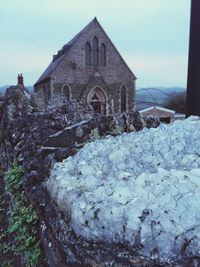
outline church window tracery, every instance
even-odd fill
[[[85,45],[85,65],[87,66],[91,66],[91,61],[92,63],[91,56],[92,56],[91,53],[91,49],[92,51],[90,43],[88,41]]]
[[[106,47],[104,43],[102,43],[100,49],[100,65],[102,66],[106,66]]]
[[[93,65],[95,66],[99,65],[99,49],[98,38],[95,36],[93,39],[92,45],[93,55]]]

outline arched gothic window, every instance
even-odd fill
[[[85,45],[85,65],[87,66],[91,66],[91,46],[89,42],[88,41]]]
[[[96,66],[99,64],[99,51],[98,38],[95,36],[93,39],[92,45],[93,53],[93,65]]]
[[[106,66],[106,47],[104,43],[102,43],[100,49],[100,65],[102,66]]]
[[[122,85],[120,94],[121,106],[121,112],[126,112],[127,108],[127,98],[126,100],[127,96],[127,90],[125,86],[123,86]]]
[[[68,86],[69,85],[65,85],[62,89],[62,92],[65,97],[66,100],[70,100],[70,90]]]

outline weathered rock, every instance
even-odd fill
[[[12,122],[14,118],[17,115],[28,114],[33,111],[33,107],[32,105],[29,97],[27,96],[28,94],[23,86],[19,85],[15,86],[14,86],[7,89],[4,97],[3,110],[3,114],[7,120],[8,123]]]
[[[73,156],[77,151],[77,150],[73,148],[67,147],[68,148],[65,148],[61,149],[63,148],[56,149],[55,153],[55,157],[54,157],[57,162],[62,161],[64,159],[70,157],[68,156]]]
[[[0,104],[0,134],[2,141],[0,145],[0,156],[2,168],[5,170],[14,162],[18,162],[23,166],[25,173],[23,179],[23,183],[24,189],[29,200],[38,212],[40,219],[40,238],[47,264],[47,266],[53,267],[58,266],[82,266],[136,266],[135,259],[137,253],[131,254],[127,247],[119,244],[96,243],[88,242],[74,234],[67,221],[63,219],[63,215],[50,197],[42,183],[48,178],[50,170],[54,162],[62,160],[75,153],[85,142],[92,141],[108,134],[112,135],[116,135],[124,131],[139,130],[146,126],[151,127],[151,122],[155,128],[158,124],[154,121],[146,123],[138,114],[133,113],[121,116],[99,116],[93,117],[89,109],[84,110],[81,103],[75,102],[67,103],[61,107],[50,110],[44,113],[37,111],[38,107],[36,99],[28,97],[22,86],[18,86],[9,88]],[[138,264],[150,266],[155,266],[150,260],[138,259]]]

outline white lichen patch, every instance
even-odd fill
[[[67,214],[71,213],[71,225],[77,234],[82,236],[89,240],[99,240],[109,242],[121,242],[133,246],[139,243],[142,245],[141,254],[153,258],[157,258],[167,262],[184,253],[200,256],[200,154],[200,120],[196,117],[192,117],[184,121],[178,121],[170,125],[161,125],[157,128],[148,129],[135,133],[125,133],[116,137],[110,137],[87,144],[74,156],[56,164],[52,170],[51,175],[46,185],[52,197],[59,207]]]

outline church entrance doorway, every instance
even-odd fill
[[[95,113],[102,114],[106,115],[106,96],[104,92],[101,88],[97,87],[96,87],[89,92],[88,97],[88,103],[93,109]]]

